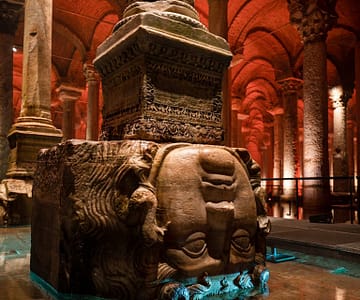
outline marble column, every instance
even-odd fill
[[[44,148],[48,148],[61,141],[62,134],[60,130],[56,129],[52,123],[50,111],[51,97],[51,54],[52,32],[52,0],[32,0],[25,2],[24,31],[23,54],[22,95],[22,104],[20,116],[12,126],[8,136],[11,148],[10,153],[9,166],[7,174],[8,177],[32,178],[36,165],[37,155],[40,149]]]
[[[336,1],[314,1],[288,0],[290,15],[290,20],[297,28],[303,40],[304,44],[303,81],[304,80],[303,90],[304,104],[304,154],[303,158],[304,162],[304,176],[311,179],[304,180],[303,209],[304,218],[308,218],[313,215],[330,214],[330,197],[329,170],[328,135],[328,100],[326,62],[326,41],[327,33],[336,21],[337,17],[335,10]]]
[[[57,90],[59,97],[63,104],[63,120],[62,125],[63,137],[63,141],[70,139],[75,138],[75,104],[81,95],[81,89],[76,88],[68,85],[62,84]]]
[[[351,98],[352,92],[348,91],[344,91],[339,88],[334,88],[330,90],[330,97],[332,101],[334,111],[333,124],[334,129],[333,140],[333,177],[343,177],[349,175],[348,161],[347,144],[347,128],[346,124],[347,120],[347,112],[346,114],[348,100]],[[347,179],[337,179],[335,178],[333,182],[333,192],[349,192],[349,183]]]
[[[88,96],[87,111],[87,118],[86,139],[89,140],[98,140],[99,134],[99,92],[100,78],[93,65],[89,64],[84,64],[83,71],[84,71],[84,75],[86,79]]]
[[[359,147],[360,139],[360,41],[358,41],[355,48],[355,79],[356,101],[356,121],[357,125],[356,142],[357,140],[356,147],[356,164],[357,184],[357,190],[358,200],[360,196],[360,145]],[[357,207],[359,208],[358,213],[358,220],[360,217],[360,205]]]
[[[283,96],[283,103],[284,111],[282,127],[283,127],[283,164],[282,166],[284,178],[295,178],[296,176],[297,158],[298,160],[297,151],[298,138],[297,129],[298,125],[297,120],[297,103],[299,92],[302,86],[302,80],[295,78],[288,78],[283,80],[278,81],[278,83],[281,87],[281,91]],[[282,197],[288,200],[295,200],[296,184],[295,180],[283,180],[283,193]]]
[[[209,9],[208,26],[210,32],[217,35],[222,37],[227,41],[228,29],[227,17],[228,11],[228,0],[208,0]],[[224,144],[230,146],[231,142],[231,109],[230,76],[229,71],[224,73],[223,82],[223,86],[222,90],[223,94],[223,99],[222,114],[224,130]]]
[[[9,145],[7,137],[10,128],[13,121],[13,52],[14,36],[17,28],[19,15],[21,14],[23,7],[24,0],[22,1],[0,1],[0,58],[1,56],[0,65],[0,181],[5,178],[6,173],[8,166],[8,158],[10,151]]]
[[[348,172],[349,176],[354,176],[354,170],[355,172],[354,166],[355,162],[354,155],[354,146],[355,130],[356,126],[354,120],[349,120],[348,119],[346,128],[347,126],[346,132],[347,140],[348,168]]]
[[[274,125],[273,134],[274,138],[273,155],[274,159],[273,166],[274,164],[273,171],[273,177],[278,179],[283,177],[283,167],[282,169],[283,161],[283,117],[284,112],[283,108],[278,108],[270,112],[274,115]],[[274,180],[273,185],[272,196],[276,198],[280,197],[281,191],[281,185],[282,185],[280,180]]]

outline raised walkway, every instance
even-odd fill
[[[360,224],[337,223],[333,224],[319,223],[312,223],[307,220],[295,220],[271,217],[272,228],[271,232],[267,238],[267,244],[269,247],[301,252],[308,254],[346,260],[353,262],[360,263]]]

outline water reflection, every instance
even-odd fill
[[[274,263],[268,262],[268,267],[270,271],[269,290],[262,294],[253,294],[245,298],[237,297],[227,299],[245,300],[249,299],[264,300],[303,299],[333,299],[337,300],[360,299],[360,289],[355,288],[360,286],[360,265],[352,262],[348,262],[326,259],[322,257],[316,257],[292,252],[297,258],[297,260],[279,263]],[[0,228],[0,300],[30,300],[35,299],[39,300],[52,299],[38,288],[30,279],[29,273],[30,257],[30,228],[19,228],[15,230]],[[224,300],[224,298],[219,298],[213,297],[206,300]]]

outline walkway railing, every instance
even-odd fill
[[[284,196],[284,191],[287,189],[292,189],[294,190],[292,194],[296,210],[294,214],[290,204],[288,215],[292,214],[299,220],[299,209],[302,205],[302,199],[304,184],[305,181],[315,180],[318,181],[328,181],[330,185],[330,191],[331,193],[330,198],[332,207],[334,208],[342,206],[349,209],[350,213],[350,221],[352,225],[354,222],[354,212],[357,212],[358,220],[360,217],[360,176],[333,176],[329,177],[305,177],[283,178],[262,178],[263,185],[267,192],[269,202],[273,202],[280,201],[280,198]],[[335,187],[340,181],[341,191],[337,191]]]

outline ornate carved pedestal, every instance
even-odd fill
[[[142,139],[158,141],[182,141],[200,143],[221,144],[223,140],[223,129],[221,117],[222,101],[221,93],[223,73],[231,60],[231,54],[225,40],[208,32],[198,21],[178,14],[172,14],[170,19],[167,13],[148,12],[128,17],[118,24],[113,33],[98,49],[94,64],[102,77],[104,103],[103,112],[103,131],[104,139]]]

